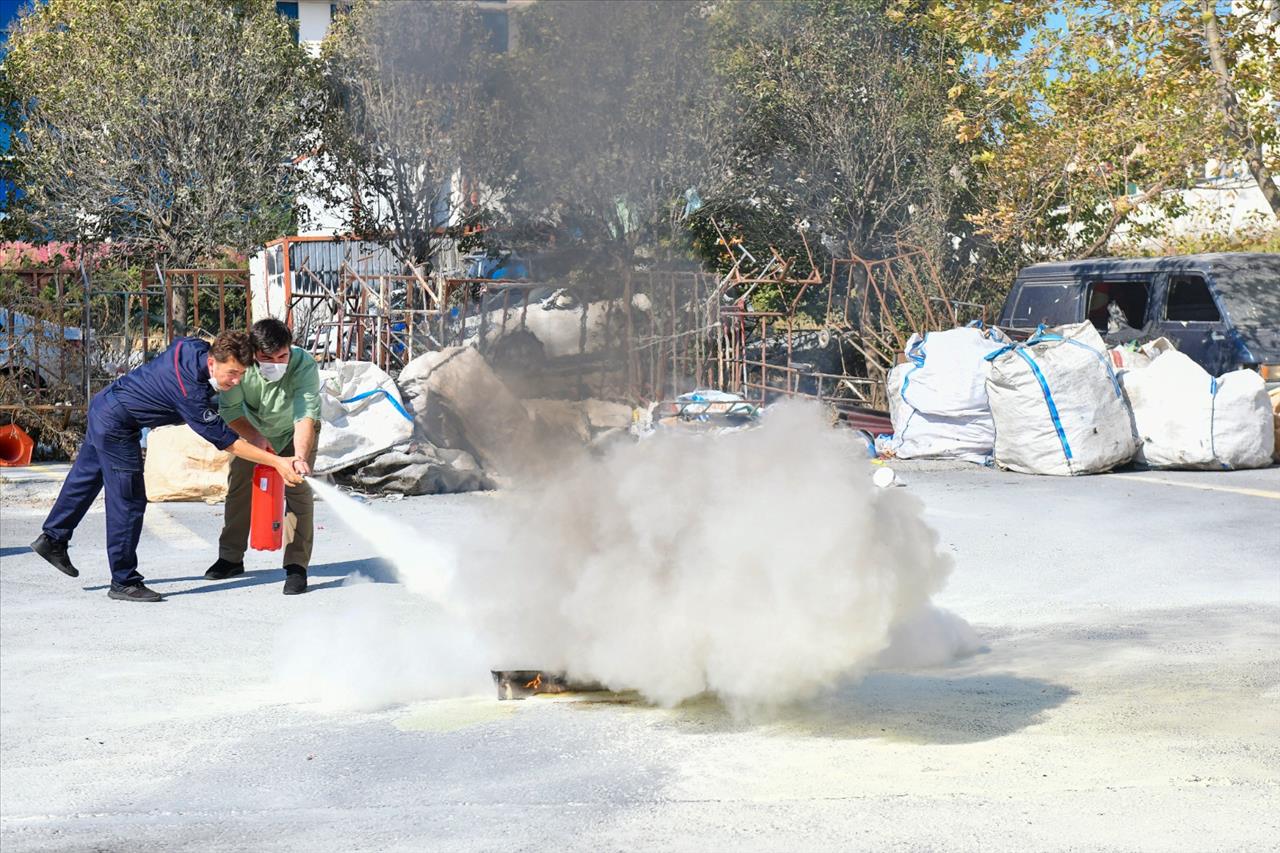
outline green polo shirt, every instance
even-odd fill
[[[219,415],[228,423],[243,416],[269,440],[277,452],[292,441],[295,422],[308,418],[320,423],[320,404],[318,367],[313,357],[301,348],[292,346],[287,368],[283,377],[275,382],[266,382],[256,364],[251,366],[237,386],[219,395]]]

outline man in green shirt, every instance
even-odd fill
[[[313,356],[293,344],[292,334],[286,325],[277,319],[263,319],[253,325],[250,336],[255,350],[256,364],[248,369],[239,385],[219,395],[219,415],[241,438],[260,448],[296,458],[294,466],[298,474],[309,475],[315,459],[320,422],[319,372]],[[243,574],[250,523],[252,464],[240,459],[231,460],[223,528],[219,541],[219,557],[204,575],[209,580],[221,580]],[[313,493],[305,481],[298,485],[286,487],[286,540],[283,558],[285,573],[284,595],[305,593],[314,536]]]

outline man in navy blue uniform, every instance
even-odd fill
[[[84,443],[32,550],[72,578],[79,575],[67,552],[72,533],[105,486],[107,552],[112,576],[109,598],[130,601],[159,601],[163,597],[143,585],[143,577],[137,570],[137,549],[147,502],[140,445],[141,428],[185,423],[214,446],[249,461],[274,467],[290,485],[297,485],[310,470],[302,458],[277,456],[242,439],[220,418],[217,394],[237,386],[255,356],[247,333],[225,331],[211,344],[195,338],[181,338],[158,357],[112,383],[93,397],[88,412],[88,425]]]

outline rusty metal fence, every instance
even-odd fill
[[[626,270],[568,282],[393,274],[380,267],[350,261],[360,253],[340,253],[336,269],[310,269],[311,255],[297,259],[297,288],[285,288],[285,304],[297,341],[322,361],[369,360],[393,375],[420,354],[458,345],[475,346],[524,396],[613,398],[641,402],[670,399],[698,387],[732,391],[759,405],[784,396],[806,396],[829,404],[849,419],[886,406],[882,381],[911,334],[986,318],[983,305],[952,300],[926,253],[908,246],[891,258],[840,258],[821,269],[810,252],[798,261],[771,251],[754,257],[739,241],[720,238],[733,263],[723,276],[682,269]],[[178,335],[212,336],[226,329],[249,327],[254,315],[249,273],[241,269],[85,269],[0,270],[0,413],[22,411],[68,416],[84,409],[95,391],[164,350]]]
[[[64,424],[75,412],[83,412],[94,393],[121,375],[151,359],[179,336],[211,337],[226,329],[246,328],[250,320],[247,271],[234,269],[192,270],[85,269],[77,268],[0,270],[0,412],[60,413]]]
[[[845,420],[856,421],[867,410],[881,411],[887,407],[883,381],[912,335],[986,318],[985,306],[953,299],[931,257],[918,247],[902,246],[894,256],[877,259],[854,257],[832,260],[825,270],[820,270],[805,242],[807,257],[799,261],[783,258],[775,249],[758,259],[737,241],[720,234],[719,241],[733,264],[716,291],[716,387],[737,392],[760,405],[782,396],[810,397],[831,405]]]

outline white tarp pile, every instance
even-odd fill
[[[147,432],[144,480],[148,500],[153,502],[202,500],[212,502],[224,499],[227,492],[229,466],[232,455],[228,452],[220,451],[185,424],[153,428]]]
[[[1012,344],[989,355],[987,390],[996,429],[994,459],[999,466],[1027,474],[1077,475],[1107,471],[1132,459],[1136,448],[1129,410],[1103,341],[1093,325],[1087,321],[1037,333],[1025,343]]]
[[[395,493],[407,495],[455,494],[492,488],[492,484],[473,457],[465,451],[439,448],[428,443],[412,442],[382,453],[368,462],[340,473],[337,479],[341,484],[372,493]]]
[[[992,456],[996,433],[985,384],[987,369],[985,356],[1009,344],[1008,340],[998,329],[969,326],[911,337],[906,349],[907,361],[890,371],[886,384],[895,436],[890,448],[895,456],[906,459],[933,458],[955,458],[983,464]]]
[[[389,375],[371,362],[335,362],[331,367],[320,371],[322,428],[320,432],[315,469],[316,473],[329,473],[346,469],[372,458],[395,446],[406,443],[413,437],[413,419],[404,409],[399,389]]]
[[[1272,411],[1262,375],[1252,370],[1240,369],[1215,378],[1185,354],[1172,350],[1161,353],[1148,366],[1121,372],[1121,382],[1132,411],[1134,429],[1140,441],[1137,460],[1153,468],[1228,469],[1265,467],[1271,464],[1275,441]]]

